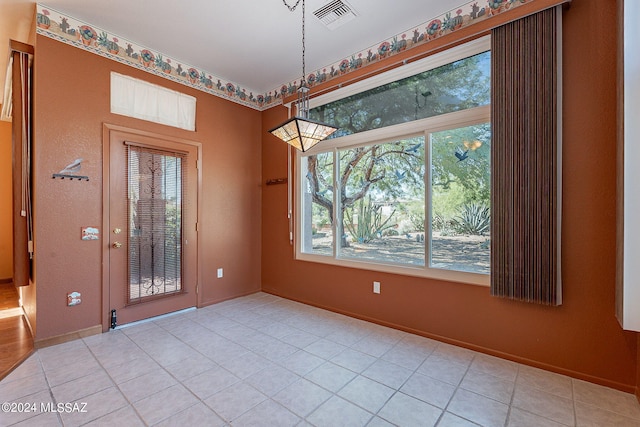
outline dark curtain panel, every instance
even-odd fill
[[[12,101],[13,169],[13,243],[14,247],[13,266],[13,280],[15,286],[26,286],[30,284],[31,270],[31,261],[33,257],[31,174],[32,122],[32,69],[33,47],[12,41],[11,46]]]
[[[562,302],[559,261],[558,150],[558,36],[557,22],[560,16],[556,8],[551,8],[496,28],[492,30],[492,197],[491,295],[522,301],[558,306]]]

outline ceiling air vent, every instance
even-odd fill
[[[352,7],[343,0],[333,0],[312,13],[329,29],[333,30],[341,26],[355,18],[356,16]]]

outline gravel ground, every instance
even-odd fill
[[[490,244],[488,236],[442,236],[436,231],[433,237],[431,267],[488,274],[490,270]],[[342,249],[341,256],[347,258],[355,258],[390,263],[424,265],[425,242],[417,242],[416,235],[421,233],[409,233],[409,236],[389,236],[380,238],[368,243],[349,242],[349,247]],[[313,239],[313,253],[331,255],[331,235]]]

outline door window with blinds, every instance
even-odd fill
[[[129,231],[128,250],[128,303],[133,304],[153,298],[181,293],[183,289],[182,279],[183,219],[185,215],[186,185],[186,153],[159,150],[127,143],[128,179],[127,191]]]

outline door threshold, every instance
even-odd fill
[[[183,314],[198,309],[195,307],[192,307],[184,309],[168,313],[137,321],[129,323],[122,325],[118,325],[110,330],[117,330],[150,322],[169,317],[180,314]]]

